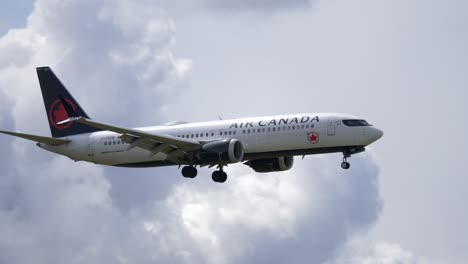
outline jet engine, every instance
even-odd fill
[[[244,154],[244,150],[243,145],[240,140],[234,139],[230,140],[226,139],[224,140],[215,141],[207,143],[202,146],[200,151],[195,156],[203,163],[220,163],[218,162],[236,163],[242,161]]]
[[[294,163],[294,159],[291,155],[286,157],[270,158],[265,159],[261,159],[251,160],[245,163],[247,165],[257,172],[262,173],[280,171],[285,171],[291,169]]]

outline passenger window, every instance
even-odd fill
[[[214,136],[214,132],[212,132],[211,134],[212,138]]]
[[[260,127],[258,130],[258,133],[262,132],[261,131]]]
[[[307,130],[309,127],[309,125],[306,125]]]
[[[276,130],[275,127],[272,128],[273,132],[277,131]]]
[[[292,126],[292,130],[295,130],[295,126]]]
[[[263,127],[262,132],[265,132],[265,128],[264,129]]]
[[[227,135],[227,132],[225,130],[224,135]]]
[[[268,128],[267,131],[270,132],[270,128]]]
[[[206,137],[210,136],[208,135],[210,134],[206,133]]]
[[[228,134],[231,135],[232,132],[230,130]]]
[[[236,131],[233,131],[233,135],[236,135]]]
[[[191,138],[195,137],[194,136],[194,134],[191,134]]]
[[[251,129],[247,130],[248,134],[250,134],[250,130]]]
[[[104,145],[107,146],[107,142],[104,142]]]
[[[242,130],[242,133],[245,134],[245,130]]]

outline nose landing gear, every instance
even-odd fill
[[[341,168],[344,169],[348,169],[350,168],[350,164],[351,163],[347,162],[347,158],[345,158],[347,157],[343,158],[343,162],[341,164]]]
[[[365,148],[363,147],[355,147],[357,148],[352,148],[344,150],[343,153],[343,161],[341,164],[341,168],[344,169],[348,169],[350,168],[350,164],[351,163],[347,162],[347,158],[350,158],[351,156],[351,155],[359,153],[365,151]]]

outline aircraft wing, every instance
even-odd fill
[[[18,137],[32,141],[46,144],[58,146],[59,145],[63,145],[71,142],[72,141],[68,140],[53,138],[40,136],[27,134],[17,133],[16,132],[4,131],[0,130],[0,134],[1,133],[13,136]]]
[[[150,156],[162,153],[168,154],[166,159],[176,162],[185,156],[189,152],[197,150],[201,144],[198,140],[186,139],[176,137],[169,135],[151,133],[137,129],[125,128],[92,120],[82,117],[72,117],[58,123],[59,125],[71,122],[78,122],[93,127],[114,132],[122,135],[119,137],[126,143],[130,144],[127,150],[137,147],[150,151]]]

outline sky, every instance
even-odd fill
[[[202,169],[195,180],[182,179],[177,168],[127,169],[106,167],[72,161],[43,151],[30,142],[1,135],[0,164],[0,263],[56,263],[257,263],[261,262],[320,263],[467,263],[468,210],[465,172],[468,126],[465,121],[468,76],[468,22],[466,1],[344,0],[229,0],[91,1],[26,0],[7,3],[0,13],[0,128],[48,136],[49,132],[35,71],[36,66],[50,65],[92,118],[125,126],[141,126],[178,120],[201,121],[223,118],[309,112],[340,112],[358,115],[384,131],[386,135],[364,152],[352,157],[350,171],[340,170],[340,154],[309,156],[302,160],[297,158],[291,171],[259,175],[242,165],[228,166],[229,180],[222,185],[211,182],[209,169]]]

